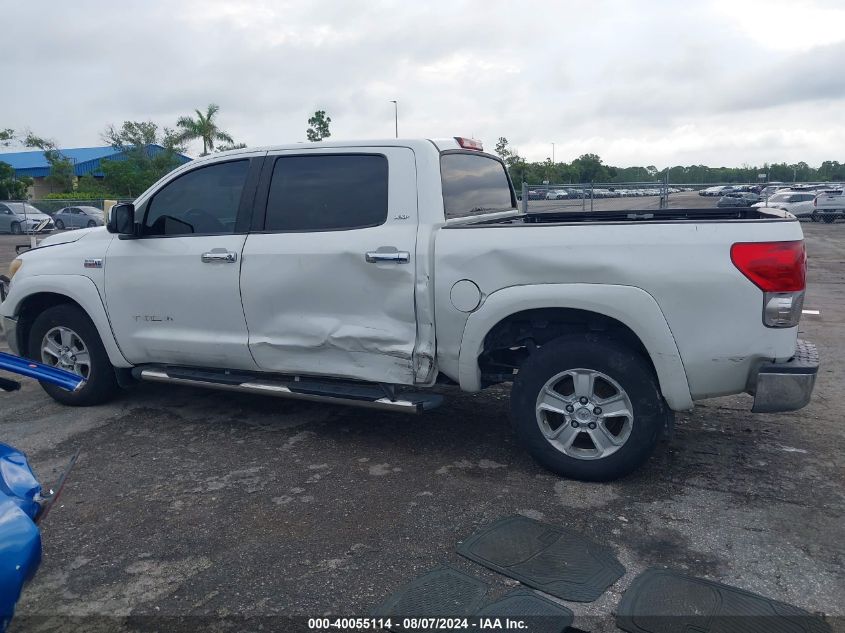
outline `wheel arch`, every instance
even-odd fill
[[[664,397],[672,410],[689,410],[693,405],[686,376],[678,348],[665,317],[653,297],[642,289],[631,286],[595,284],[544,284],[508,287],[490,294],[483,303],[467,320],[460,347],[458,377],[462,390],[477,391],[485,385],[484,370],[490,370],[491,350],[502,350],[511,342],[517,348],[533,334],[541,338],[540,342],[571,332],[611,332],[614,338],[645,354],[655,371]]]
[[[11,316],[17,320],[16,333],[18,349],[24,356],[29,344],[29,336],[33,322],[38,314],[49,308],[57,305],[68,304],[77,306],[91,319],[95,326],[113,366],[126,368],[131,366],[122,353],[115,339],[102,301],[96,286],[90,278],[77,275],[64,275],[58,276],[38,275],[16,280],[7,301],[12,305],[4,306],[4,314]]]

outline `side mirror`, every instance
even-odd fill
[[[136,232],[135,227],[135,209],[133,204],[129,203],[121,203],[113,206],[110,211],[107,226],[108,232],[123,235],[129,235],[134,236]]]

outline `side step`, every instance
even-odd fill
[[[364,383],[325,381],[311,378],[266,376],[259,374],[168,366],[139,366],[132,370],[133,377],[140,380],[226,390],[287,398],[331,403],[409,413],[419,413],[436,408],[442,403],[443,397],[437,394],[414,392],[394,392],[391,387]]]

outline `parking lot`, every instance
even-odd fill
[[[196,630],[200,624],[219,630],[292,630],[303,623],[279,616],[364,616],[400,585],[445,562],[507,590],[509,581],[456,555],[456,543],[497,518],[519,513],[581,532],[611,547],[628,572],[595,603],[566,603],[576,614],[575,626],[587,631],[614,631],[613,612],[626,586],[646,567],[667,566],[753,591],[826,616],[834,631],[845,631],[845,470],[842,391],[845,344],[845,225],[804,224],[810,263],[805,309],[821,311],[802,320],[802,336],[817,343],[823,359],[812,404],[795,414],[750,414],[751,397],[739,396],[702,402],[690,413],[678,415],[674,435],[658,449],[646,466],[626,479],[605,485],[559,479],[535,465],[512,437],[507,415],[508,390],[496,387],[475,395],[444,387],[445,405],[421,417],[152,384],[138,385],[107,406],[84,409],[61,407],[28,380],[19,393],[0,394],[0,439],[27,452],[43,484],[52,481],[78,447],[82,454],[61,499],[43,527],[44,558],[40,571],[23,595],[12,631],[109,631]],[[655,208],[656,198],[596,200],[596,208]],[[0,270],[5,270],[21,237],[0,236]],[[674,193],[671,206],[713,206],[717,199]]]

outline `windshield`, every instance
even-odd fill
[[[10,209],[14,213],[18,215],[37,216],[41,216],[45,214],[32,205],[23,203],[5,203]]]
[[[441,171],[444,206],[446,219],[451,219],[492,212],[515,210],[516,203],[504,165],[496,159],[480,154],[455,152],[441,154]]]

